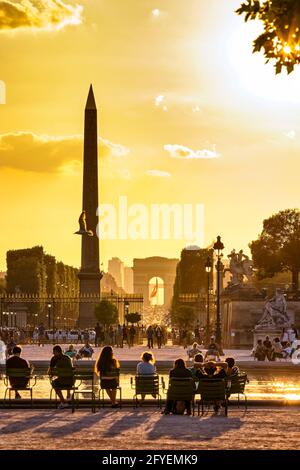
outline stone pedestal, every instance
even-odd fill
[[[257,343],[257,339],[264,339],[268,334],[272,339],[282,334],[282,328],[266,328],[255,330],[255,327],[261,319],[264,310],[265,300],[255,299],[250,300],[238,299],[233,299],[224,296],[221,303],[223,344],[223,348],[228,349],[250,349]],[[294,301],[287,301],[287,310],[291,323],[295,324],[296,328],[300,329],[300,302],[296,300]]]
[[[270,340],[271,341],[272,341],[277,337],[280,339],[282,333],[282,329],[278,328],[267,328],[263,329],[255,329],[253,333],[253,347],[255,348],[257,344],[258,340],[262,340],[262,343],[266,338],[266,336],[268,336]]]

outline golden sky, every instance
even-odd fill
[[[204,244],[208,244],[220,233],[226,248],[224,253],[243,248],[262,231],[262,219],[281,209],[298,207],[299,193],[300,113],[299,70],[289,76],[275,76],[272,65],[265,66],[263,56],[251,54],[251,43],[260,28],[255,24],[245,24],[234,12],[240,0],[91,0],[39,0],[39,10],[35,1],[0,1],[0,79],[6,83],[6,104],[0,104],[0,197],[2,218],[0,240],[0,270],[5,268],[5,252],[10,249],[41,245],[60,260],[75,266],[80,265],[80,238],[73,235],[81,209],[83,113],[89,85],[93,83],[98,109],[100,142],[99,191],[100,202],[117,204],[119,196],[127,196],[129,204],[178,203],[203,204],[205,209]],[[178,257],[185,243],[181,240],[102,240],[101,255],[105,267],[108,259],[116,255],[131,265],[132,257],[159,256]]]

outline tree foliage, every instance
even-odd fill
[[[126,321],[133,324],[137,323],[142,320],[141,319],[142,317],[140,313],[137,312],[133,313],[127,313],[125,316]]]
[[[255,267],[258,268],[257,275],[260,279],[274,276],[274,274],[285,271],[292,271],[294,289],[298,290],[298,279],[300,268],[300,212],[296,209],[287,209],[280,212],[263,221],[263,230],[258,239],[249,244],[252,254]]]
[[[181,305],[171,311],[171,316],[172,324],[182,328],[192,328],[194,325],[197,319],[198,315],[196,309],[192,307],[185,305]]]
[[[248,0],[242,4],[236,13],[240,15],[245,15],[245,21],[252,20],[259,20],[263,22],[264,30],[255,40],[253,44],[253,52],[258,52],[263,49],[266,62],[275,61],[275,66],[276,74],[281,73],[283,67],[286,67],[287,73],[291,73],[296,65],[300,63],[300,4],[299,0]]]
[[[180,294],[197,294],[201,293],[206,296],[207,288],[207,274],[205,268],[205,264],[207,260],[208,256],[213,259],[213,249],[188,249],[184,248],[181,253],[181,258],[177,266],[176,271],[175,284],[174,282],[172,305],[171,310],[176,310],[180,303]],[[213,272],[210,273],[210,283],[212,286],[213,276]]]
[[[94,313],[97,320],[97,321],[103,325],[110,325],[118,323],[118,310],[116,306],[111,302],[107,300],[103,300],[99,303],[95,307]]]

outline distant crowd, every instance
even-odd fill
[[[284,328],[280,337],[276,337],[272,339],[267,335],[264,340],[260,339],[257,342],[257,344],[253,350],[252,355],[259,361],[263,361],[265,360],[274,361],[277,359],[284,358],[282,359],[292,358],[293,354],[300,348],[300,342],[298,338],[298,332],[294,325],[288,328]]]

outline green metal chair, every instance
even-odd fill
[[[195,410],[194,399],[196,388],[194,379],[191,377],[187,377],[181,378],[173,377],[169,379],[169,385],[167,391],[167,400],[171,400],[175,402],[178,401],[190,401],[192,406],[192,412],[194,417]],[[164,380],[163,383],[164,385]],[[164,386],[165,389],[165,385]]]
[[[32,368],[10,368],[12,369],[7,369],[4,378],[4,383],[6,387],[5,391],[3,404],[5,405],[7,394],[8,393],[9,406],[11,406],[11,392],[26,391],[30,392],[31,408],[33,405],[33,387],[36,385],[37,377],[32,375]],[[15,385],[10,383],[10,379],[15,379],[16,383]],[[17,382],[21,382],[23,379],[23,384],[18,385]]]
[[[247,411],[247,397],[245,393],[245,389],[246,385],[249,381],[246,373],[240,373],[240,374],[232,377],[228,377],[226,380],[227,384],[227,398],[232,395],[238,395],[238,406],[239,408],[240,400],[240,395],[243,395],[244,399],[245,408]]]
[[[228,405],[227,390],[226,381],[223,379],[200,379],[197,390],[197,394],[200,394],[200,400],[198,400],[198,417],[200,413],[200,404],[201,406],[202,416],[204,413],[204,406],[205,404],[209,405],[213,404],[214,405],[221,402],[225,408],[225,416],[229,415],[228,414]]]
[[[74,393],[77,388],[75,382],[75,368],[57,368],[55,367],[52,372],[49,376],[51,386],[50,393],[50,402],[52,399],[53,390],[55,393],[55,405],[57,409],[57,397],[56,390],[65,391],[72,391],[71,397],[72,411],[74,406]],[[61,381],[61,386],[54,386],[54,381],[56,378]]]
[[[161,399],[160,388],[159,377],[156,373],[156,375],[138,375],[130,379],[131,384],[131,388],[135,391],[133,398],[134,405],[135,409],[138,405],[138,395],[144,396],[147,395],[151,395],[155,396],[158,403],[159,408],[161,408]]]
[[[81,369],[77,367],[74,372],[74,382],[76,386],[73,391],[72,408],[72,413],[76,412],[75,411],[75,407],[78,408],[80,403],[79,396],[82,395],[91,395],[92,408],[92,412],[95,413],[96,411],[96,397],[95,386],[96,388],[95,379],[95,375],[93,371],[90,371],[85,368]],[[89,388],[80,388],[84,382],[89,382]]]
[[[113,383],[112,387],[112,388],[116,388],[119,393],[119,403],[121,408],[122,406],[122,389],[119,384],[120,382],[120,371],[118,370],[114,370],[110,372],[106,372],[104,376],[104,374],[100,374],[99,381],[99,393],[98,397],[102,404],[102,408],[104,408],[105,402],[105,391],[110,389],[109,382],[110,381],[114,382]],[[114,387],[113,385],[115,385],[115,381],[117,381],[117,387]],[[102,399],[101,397],[102,394]]]

